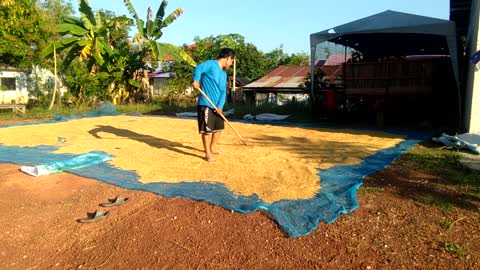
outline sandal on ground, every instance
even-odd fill
[[[123,204],[128,201],[128,198],[118,197],[117,197],[113,199],[108,199],[108,202],[101,203],[100,206],[104,207],[108,207],[115,206]]]
[[[94,222],[105,219],[109,212],[107,211],[105,212],[96,210],[94,213],[87,213],[87,217],[79,219],[78,222],[83,223],[87,223]]]

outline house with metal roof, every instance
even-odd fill
[[[304,101],[308,98],[304,91],[300,86],[305,82],[305,78],[310,71],[310,66],[301,66],[286,65],[278,67],[269,73],[259,79],[244,86],[243,91],[248,102],[257,104],[266,102],[275,103],[278,105],[282,105],[288,102],[295,101]]]
[[[171,56],[166,56],[166,60],[161,61],[157,61],[157,64],[154,70],[151,63],[146,64],[149,67],[153,69],[148,72],[149,82],[153,89],[153,95],[159,95],[163,93],[163,91],[167,86],[167,81],[176,75],[171,71],[170,67],[174,60]]]
[[[352,53],[352,61],[340,61],[343,70],[336,73],[343,81],[343,94],[346,98],[344,107],[348,107],[347,101],[360,98],[363,109],[366,113],[375,112],[379,123],[383,122],[383,114],[388,115],[388,120],[397,121],[408,121],[413,124],[427,122],[431,123],[435,122],[437,126],[452,126],[459,122],[460,117],[459,80],[457,41],[454,22],[446,20],[387,10],[383,12],[315,33],[310,34],[311,53],[311,63],[315,63],[317,54],[324,42],[344,46],[344,58],[347,54]],[[311,92],[312,96],[318,95],[318,91],[312,85]],[[417,56],[413,60],[410,56]],[[418,59],[421,55],[425,59]],[[313,79],[314,73],[310,73]]]

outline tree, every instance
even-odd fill
[[[137,48],[131,45],[128,39],[128,31],[127,24],[123,25],[117,22],[107,29],[105,38],[113,53],[105,55],[105,61],[99,70],[100,75],[108,82],[108,97],[115,104],[118,102],[124,102],[128,100],[142,100],[139,89],[141,84],[135,75],[139,69],[143,67],[142,58],[142,52]],[[103,18],[107,21],[116,21],[116,15],[112,12],[102,10]]]
[[[283,65],[287,64],[289,60],[289,56],[283,50],[283,46],[279,46],[281,47],[274,49],[271,51],[265,54],[266,59],[268,68],[268,72],[272,70],[281,65]]]
[[[103,12],[97,12],[95,16],[87,0],[79,0],[79,6],[80,18],[72,17],[68,17],[64,18],[64,23],[57,25],[57,31],[67,37],[47,46],[43,52],[43,57],[50,57],[53,53],[53,44],[60,51],[67,49],[69,50],[66,58],[63,63],[66,68],[77,56],[81,62],[87,60],[87,66],[92,74],[97,70],[95,69],[104,64],[104,56],[113,54],[112,48],[108,41],[108,34],[111,29],[124,25],[128,25],[132,22],[125,16],[115,17],[108,20]]]
[[[196,37],[194,39],[194,44],[190,46],[184,46],[184,48],[192,57],[195,61],[200,62],[210,59],[215,59],[218,55],[218,53],[222,48],[227,47],[234,49],[236,53],[237,63],[236,62],[237,70],[237,74],[251,80],[263,76],[267,70],[264,53],[257,49],[255,45],[251,43],[245,43],[244,37],[239,34],[228,34],[226,35],[210,36],[203,39]]]
[[[196,65],[195,61],[184,51],[181,48],[169,43],[163,43],[157,42],[163,34],[162,29],[168,26],[176,20],[183,12],[183,8],[178,8],[165,18],[165,11],[168,1],[163,0],[159,7],[155,16],[152,21],[152,11],[150,7],[148,8],[146,22],[141,19],[137,13],[134,7],[129,0],[124,0],[125,5],[134,18],[137,28],[137,32],[134,37],[134,41],[141,47],[143,54],[143,61],[145,65],[143,69],[143,86],[151,98],[153,95],[153,91],[150,86],[148,76],[149,62],[151,66],[155,66],[159,60],[166,60],[168,56],[178,61],[184,61],[193,66]]]
[[[280,65],[292,64],[293,65],[309,65],[310,57],[304,53],[293,54],[289,55],[283,52],[283,48],[281,47],[266,54],[261,51],[252,43],[246,43],[244,37],[239,34],[225,34],[227,35],[210,36],[202,39],[198,36],[194,38],[194,45],[184,45],[184,50],[190,54],[195,61],[200,62],[210,59],[215,59],[222,48],[227,47],[231,48],[235,50],[237,59],[236,66],[237,75],[250,80],[255,80],[263,76]],[[172,65],[172,71],[176,74],[175,78],[171,80],[170,86],[181,87],[191,84],[193,73],[193,68],[188,68],[178,64]],[[230,73],[233,71],[229,70],[226,72]]]
[[[304,66],[309,66],[310,64],[310,55],[306,53],[302,52],[303,53],[295,53],[290,55],[289,58],[289,59],[287,64],[291,65]]]
[[[24,0],[8,1],[4,0],[0,2],[0,63],[21,68],[29,68],[33,65],[38,64],[43,64],[43,60],[40,56],[40,52],[52,38],[55,34],[54,27],[60,17],[73,13],[71,7],[62,0],[46,0],[42,1],[36,0]]]
[[[176,94],[181,94],[185,92],[185,90],[189,88],[192,85],[193,68],[192,66],[181,62],[174,62],[170,65],[170,69],[173,71],[174,77],[169,79],[167,83],[169,93]]]
[[[147,60],[152,61],[165,60],[168,55],[178,61],[185,61],[194,66],[196,65],[195,61],[184,51],[180,48],[172,44],[157,42],[163,34],[162,29],[168,26],[176,20],[183,12],[182,8],[175,9],[171,14],[164,18],[165,13],[165,9],[169,1],[163,0],[161,3],[153,20],[152,19],[152,12],[151,8],[148,8],[147,13],[147,21],[145,22],[139,17],[135,9],[129,0],[124,0],[125,5],[134,18],[137,29],[134,39],[143,49],[146,55]]]
[[[64,80],[64,85],[68,87],[69,91],[64,97],[68,103],[72,103],[76,106],[86,105],[90,105],[97,100],[106,100],[110,98],[107,93],[108,83],[103,72],[90,74],[86,61],[80,62],[79,57],[73,59],[68,69],[64,70],[63,76]]]
[[[255,80],[265,75],[268,71],[268,64],[265,57],[265,54],[261,51],[252,43],[247,43],[242,50],[239,51],[237,59],[237,74],[249,80]]]
[[[316,68],[314,72],[313,81],[313,89],[312,86],[312,82],[311,73],[308,73],[305,77],[305,83],[300,85],[305,94],[308,94],[310,103],[312,109],[312,113],[316,114],[325,107],[325,97],[322,91],[329,88],[330,83],[328,79],[322,69]]]
[[[108,99],[115,103],[125,101],[140,85],[136,80],[132,79],[133,75],[131,67],[138,69],[140,61],[139,51],[134,50],[128,43],[128,27],[133,22],[125,16],[117,16],[109,11],[101,11],[94,13],[86,0],[79,0],[79,6],[80,18],[72,17],[66,17],[56,28],[58,32],[62,34],[63,38],[51,43],[43,52],[43,57],[50,57],[55,46],[60,51],[64,50],[68,52],[63,62],[63,72],[72,78],[66,81],[72,88],[73,97],[81,102],[91,102],[97,98]],[[97,86],[96,91],[92,91],[92,87],[83,85],[91,80],[84,79],[76,80],[74,76],[84,76],[80,71],[72,72],[72,64],[77,61],[81,63],[87,63],[81,68],[87,68],[87,75],[103,81],[92,85]]]

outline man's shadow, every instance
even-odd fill
[[[111,126],[98,125],[93,130],[88,131],[91,135],[99,139],[103,139],[97,134],[101,132],[109,133],[113,134],[119,137],[123,137],[140,142],[141,142],[160,149],[165,149],[176,152],[181,154],[188,155],[196,157],[203,159],[203,156],[195,154],[190,153],[180,149],[179,148],[187,149],[191,150],[202,151],[198,149],[193,147],[183,145],[183,144],[155,137],[148,135],[137,133],[127,129],[122,129]]]

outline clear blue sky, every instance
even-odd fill
[[[295,1],[279,0],[169,0],[166,13],[170,14],[175,8],[182,7],[185,11],[176,21],[166,28],[160,41],[180,45],[193,43],[193,38],[197,36],[204,38],[213,35],[236,33],[245,37],[246,42],[251,43],[264,52],[268,52],[283,45],[283,51],[290,54],[304,52],[309,53],[309,34],[324,30],[390,9],[391,10],[449,20],[449,0],[299,0]],[[90,6],[95,10],[104,9],[112,11],[117,15],[127,15],[131,17],[122,0],[89,0]],[[155,14],[162,0],[130,0],[140,17],[145,20],[147,8],[150,6]],[[74,10],[78,12],[78,0],[71,0]],[[132,27],[131,34],[136,29]]]

